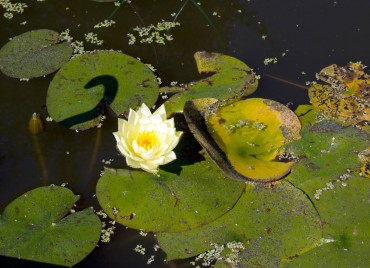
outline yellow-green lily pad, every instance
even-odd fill
[[[11,77],[20,78],[31,78],[43,76],[51,73],[59,69],[69,60],[72,55],[72,48],[69,42],[62,42],[59,38],[59,33],[46,29],[42,29],[26,32],[13,38],[0,49],[0,68],[3,73]]]
[[[101,119],[102,115],[108,107],[117,115],[123,114],[128,116],[129,108],[135,109],[144,102],[148,107],[152,107],[157,99],[159,91],[159,87],[155,76],[147,66],[138,60],[122,53],[113,51],[99,51],[88,54],[81,55],[73,59],[57,72],[49,86],[47,96],[47,106],[50,116],[57,122],[71,129],[84,130],[98,125]]]
[[[317,110],[314,109],[312,105],[299,105],[295,111],[294,110],[295,113],[298,117],[302,126],[302,127],[306,125],[312,125],[316,123],[318,114]]]
[[[198,98],[215,98],[225,103],[231,103],[251,94],[257,89],[258,81],[255,74],[251,68],[243,62],[233,57],[217,53],[210,53],[203,51],[195,53],[194,57],[198,68],[199,73],[211,73],[211,76],[200,80],[191,82],[181,87],[169,87],[161,88],[161,91],[178,92],[165,103],[166,110],[169,115],[182,112],[186,101]]]
[[[216,102],[208,106],[201,104],[209,101],[209,99],[201,99],[188,102],[185,107],[184,112],[190,128],[197,139],[223,171],[232,178],[265,182],[272,181],[279,179],[288,173],[295,162],[288,159],[281,160],[280,156],[284,153],[284,146],[288,143],[299,138],[300,124],[299,120],[295,114],[285,106],[275,101],[258,98],[251,98],[226,105]]]
[[[7,206],[0,217],[0,255],[53,264],[67,266],[71,266],[77,263],[86,257],[96,246],[100,238],[101,232],[101,223],[98,216],[94,212],[92,208],[88,208],[74,213],[70,213],[79,196],[74,195],[69,189],[57,186],[48,186],[34,189],[24,194],[16,199]]]
[[[308,92],[312,104],[314,108],[320,111],[330,118],[337,119],[345,123],[354,125],[365,121],[370,122],[370,103],[369,99],[370,83],[370,76],[364,72],[365,66],[360,63],[354,63],[350,62],[347,66],[341,67],[334,64],[323,69],[318,75],[319,79],[329,84],[328,85],[314,84],[310,87]]]

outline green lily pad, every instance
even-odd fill
[[[84,54],[73,59],[60,69],[52,80],[48,89],[47,102],[48,111],[51,117],[57,122],[71,129],[84,130],[98,125],[107,105],[111,108],[116,115],[125,114],[127,116],[130,108],[135,109],[144,102],[148,107],[152,107],[157,99],[159,91],[156,78],[152,72],[147,66],[136,59],[122,53],[113,51],[99,51],[89,54]]]
[[[117,222],[134,229],[142,229],[146,231],[160,232],[164,231],[171,232],[178,232],[191,229],[211,222],[231,209],[240,196],[243,190],[243,183],[229,179],[222,174],[212,161],[206,158],[205,160],[191,165],[180,167],[183,169],[178,174],[160,170],[159,176],[139,171],[106,169],[103,176],[99,179],[96,190],[98,201],[106,213]]]
[[[288,263],[283,267],[288,267],[292,268],[297,267],[305,268],[318,267],[367,267],[370,262],[370,256],[368,253],[368,245],[353,245],[351,250],[345,250],[336,242],[332,242],[313,249],[293,260],[292,262]]]
[[[162,91],[174,92],[178,92],[165,103],[166,110],[169,115],[182,112],[186,101],[198,98],[215,98],[226,103],[234,102],[253,93],[257,89],[258,81],[253,70],[244,63],[233,57],[217,53],[210,53],[202,51],[194,54],[199,73],[214,73],[210,77],[189,83],[181,87],[169,87],[161,88]]]
[[[26,193],[19,197],[7,206],[0,218],[0,255],[66,266],[71,266],[77,263],[86,257],[95,247],[99,240],[101,232],[101,223],[97,215],[95,215],[92,208],[87,209],[67,215],[73,207],[74,204],[80,197],[73,194],[70,190],[63,187],[55,186],[37,188]]]
[[[27,32],[15,37],[1,48],[0,53],[0,70],[6,75],[17,78],[31,78],[43,76],[51,73],[62,67],[70,58],[72,54],[72,48],[69,42],[61,42],[59,38],[59,33],[51,30],[42,29]]]
[[[296,255],[305,252],[321,243],[322,232],[319,226],[320,218],[312,204],[304,193],[287,182],[279,181],[272,184],[251,184],[247,183],[245,192],[233,208],[215,221],[201,227],[180,233],[160,233],[156,236],[162,249],[166,252],[168,260],[192,257],[212,248],[211,243],[221,245],[230,242],[243,242],[245,249],[243,253],[245,262],[249,264],[240,267],[274,267],[282,261]]]
[[[331,187],[323,191],[318,200],[314,197],[322,182],[317,178],[305,182],[300,186],[311,198],[321,217],[321,222],[324,238],[332,240],[332,242],[314,249],[294,259],[289,267],[366,267],[370,262],[369,248],[370,244],[370,208],[369,204],[370,188],[370,180],[366,178],[351,175],[345,182],[341,181],[334,181]]]
[[[273,181],[278,179],[287,174],[294,163],[293,161],[280,161],[278,158],[280,154],[284,152],[284,145],[294,140],[299,139],[300,123],[296,115],[285,106],[275,101],[258,98],[251,98],[227,105],[217,102],[209,106],[203,106],[203,103],[210,102],[210,99],[201,99],[188,102],[185,106],[184,112],[190,128],[202,146],[204,146],[211,157],[228,176],[237,179],[260,181]],[[208,129],[210,135],[206,134]]]
[[[370,134],[353,127],[347,127],[333,121],[323,121],[312,126],[308,125],[301,131],[302,139],[289,145],[289,150],[293,152],[300,160],[294,167],[287,179],[299,188],[302,182],[315,178],[322,178],[322,182],[321,187],[324,187],[327,182],[338,179],[350,170],[358,170],[361,166],[361,161],[357,154],[369,147]]]
[[[316,123],[317,122],[317,118],[318,112],[314,109],[312,105],[299,105],[295,111],[294,112],[298,117],[302,126],[308,125],[308,124],[312,125]]]

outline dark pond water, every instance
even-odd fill
[[[49,0],[41,2],[23,0],[28,6],[23,14],[16,14],[11,21],[0,15],[0,45],[5,44],[9,38],[30,30],[46,28],[60,32],[68,28],[75,39],[82,40],[84,33],[95,31],[105,44],[99,48],[120,50],[155,66],[164,84],[169,85],[171,81],[186,82],[199,79],[193,57],[195,51],[221,52],[235,57],[245,62],[261,76],[258,91],[253,95],[273,99],[285,104],[292,102],[292,107],[308,102],[304,82],[314,80],[316,72],[331,64],[345,65],[350,61],[362,61],[365,65],[370,63],[370,21],[369,17],[370,1],[364,0],[304,0],[290,0],[278,1],[256,0],[200,1],[203,14],[192,1],[168,0],[135,0],[130,4],[124,4],[111,18],[117,22],[111,28],[93,29],[94,25],[108,18],[116,8],[112,3],[100,3],[84,0]],[[0,212],[10,202],[24,192],[43,185],[68,183],[68,187],[82,196],[77,208],[91,206],[100,209],[94,196],[96,183],[103,168],[102,160],[114,159],[111,166],[123,167],[125,162],[115,149],[115,142],[112,132],[116,131],[116,119],[109,115],[101,128],[77,133],[59,126],[54,122],[46,124],[46,131],[35,137],[28,132],[28,121],[34,111],[47,118],[46,93],[53,74],[23,82],[0,74],[0,98],[1,104],[0,131]],[[146,261],[154,252],[152,248],[155,243],[155,237],[141,237],[137,231],[118,226],[110,244],[102,244],[75,267],[147,267]],[[163,20],[173,20],[171,13],[177,12],[183,8],[177,18],[181,25],[172,31],[175,39],[166,45],[128,44],[127,34],[136,26],[148,25]],[[164,263],[165,254],[156,252],[155,262],[150,267],[191,267],[188,261]],[[144,256],[134,253],[133,248],[140,243],[150,251]],[[264,65],[264,59],[277,57],[277,64]],[[95,45],[85,45],[86,50],[97,49]],[[26,21],[25,25],[19,24]]]

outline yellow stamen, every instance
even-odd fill
[[[136,140],[138,145],[146,150],[150,150],[158,141],[158,139],[154,131],[150,131],[148,132],[144,132],[139,134]]]

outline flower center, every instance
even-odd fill
[[[139,134],[136,140],[138,145],[146,150],[150,150],[158,141],[158,139],[154,131],[150,131],[148,132],[144,132]]]

